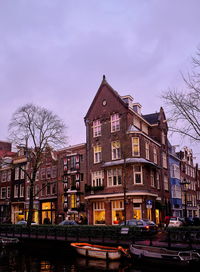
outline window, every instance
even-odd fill
[[[101,186],[103,186],[104,174],[104,172],[102,171],[95,171],[97,172],[93,172],[92,175],[92,187]]]
[[[149,142],[145,142],[145,156],[148,161],[149,159]]]
[[[41,170],[41,179],[45,179],[46,177],[46,170],[47,169],[43,168]]]
[[[122,183],[122,169],[120,168],[113,168],[115,169],[111,169],[107,171],[108,185],[108,187],[117,186],[121,185]]]
[[[45,196],[46,183],[42,183],[42,185],[41,196]]]
[[[53,166],[52,169],[52,178],[56,178],[57,174],[57,170],[56,166]]]
[[[46,195],[50,195],[51,193],[51,185],[48,181],[46,188]]]
[[[7,190],[7,198],[10,198],[10,187],[8,185]]]
[[[55,182],[51,184],[51,194],[54,195],[56,194],[56,183]]]
[[[105,224],[105,206],[103,201],[97,201],[99,202],[95,202],[93,203],[94,217],[94,224],[97,225]]]
[[[118,113],[111,115],[111,132],[119,131],[120,129],[120,118]]]
[[[2,187],[1,190],[1,199],[5,199],[6,197],[6,187]]]
[[[6,171],[3,171],[1,175],[1,182],[6,182],[7,175]]]
[[[94,163],[98,163],[101,162],[102,158],[102,150],[101,146],[97,145],[99,146],[95,146],[94,149]]]
[[[20,171],[20,178],[23,179],[24,179],[25,175],[24,169],[25,171],[25,165],[22,165]]]
[[[18,180],[19,178],[19,167],[16,167],[15,170],[15,180]]]
[[[93,122],[93,137],[96,137],[101,136],[101,124],[100,120],[96,120],[94,121]]]
[[[29,199],[30,197],[30,186],[26,186],[26,198]]]
[[[153,160],[156,165],[158,161],[157,160],[157,150],[155,146],[153,149]]]
[[[169,190],[169,187],[168,178],[165,174],[164,177],[164,188],[165,190]]]
[[[151,186],[154,187],[155,187],[155,174],[153,170],[152,169],[150,174],[151,182]]]
[[[135,156],[140,156],[140,150],[139,141],[139,137],[132,137],[132,155]]]
[[[76,195],[74,194],[69,195],[71,196],[71,202],[70,200],[71,206],[71,208],[76,208],[77,207],[76,202]]]
[[[8,170],[7,175],[7,181],[11,181],[11,170]]]
[[[39,179],[39,171],[37,171],[36,174],[36,181],[40,180]]]
[[[163,155],[162,159],[163,157],[163,167],[166,168],[167,168],[167,158],[166,153],[163,152],[162,155]]]
[[[20,193],[20,197],[24,197],[24,185],[22,184],[21,183],[19,187]]]
[[[46,175],[47,179],[50,179],[51,177],[51,167],[48,167],[46,170]]]
[[[120,142],[119,141],[115,141],[111,143],[112,153],[112,160],[119,159],[120,159],[121,155],[120,148]]]
[[[19,187],[17,183],[15,186],[14,184],[14,197],[17,198],[18,198]]]
[[[136,165],[133,167],[134,175],[134,184],[143,184],[142,175],[142,166],[138,165]]]
[[[35,185],[34,190],[34,194],[35,198],[38,198],[39,194],[39,185],[37,185],[39,184]]]
[[[156,179],[157,189],[160,189],[160,177],[159,172],[156,172]]]

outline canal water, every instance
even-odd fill
[[[0,249],[0,272],[77,272],[81,271],[86,272],[115,271],[126,272],[124,271],[137,272],[169,272],[167,271],[173,272],[178,271],[178,269],[174,267],[161,267],[152,265],[139,265],[127,259],[120,261],[107,262],[103,260],[87,259],[87,258],[78,256],[77,254],[68,247],[64,248],[33,248],[30,246],[26,247],[10,248],[6,248]],[[184,271],[182,269],[179,271]]]

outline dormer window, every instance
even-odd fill
[[[96,137],[101,136],[101,124],[100,120],[96,120],[94,121],[93,122],[93,137]]]
[[[119,113],[114,113],[116,114],[111,115],[111,132],[115,132],[120,130],[120,120]]]

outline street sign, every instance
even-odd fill
[[[153,204],[153,201],[151,200],[146,200],[146,207],[147,209],[151,209]]]

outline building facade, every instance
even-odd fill
[[[134,103],[133,98],[129,95],[122,97],[108,84],[104,77],[95,97],[85,117],[86,131],[86,139],[87,147],[86,152],[87,184],[86,186],[87,190],[85,199],[88,211],[89,224],[119,224],[123,219],[140,218],[148,218],[160,223],[165,214],[169,212],[169,203],[170,199],[168,170],[167,125],[164,112],[162,107],[158,113],[147,115],[141,115],[141,105],[138,103]]]

